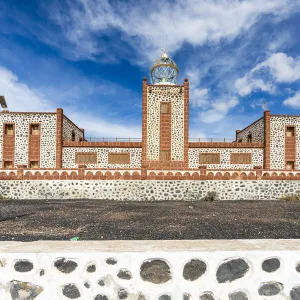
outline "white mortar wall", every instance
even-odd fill
[[[283,195],[287,193],[294,193],[300,190],[300,181],[277,180],[227,180],[183,181],[177,180],[173,181],[135,180],[59,180],[38,180],[26,181],[2,180],[0,183],[0,194],[5,197],[15,199],[100,199],[105,199],[126,201],[165,200],[200,200],[207,195],[208,192],[216,191],[220,200],[277,200]]]
[[[290,298],[290,293],[293,288],[300,286],[300,274],[295,270],[300,258],[300,240],[205,240],[201,241],[120,241],[54,242],[46,241],[26,243],[16,242],[0,242],[0,257],[1,261],[0,274],[0,300],[11,300],[10,289],[12,281],[27,282],[39,287],[43,290],[34,300],[48,300],[69,299],[62,295],[63,285],[74,284],[82,296],[76,299],[87,300],[93,300],[97,294],[106,295],[109,300],[116,300],[120,289],[126,290],[128,294],[127,300],[145,299],[150,300],[156,300],[162,295],[170,295],[172,300],[183,299],[183,293],[189,294],[193,300],[197,300],[205,292],[211,292],[216,300],[228,300],[231,292],[242,291],[247,295],[249,300],[285,300],[290,299],[294,300],[298,298]],[[153,259],[166,261],[170,268],[171,279],[165,283],[159,284],[144,281],[141,277],[140,271],[142,263]],[[242,277],[231,282],[219,283],[216,274],[220,265],[225,261],[240,258],[247,262],[250,270]],[[202,276],[194,281],[188,281],[183,278],[183,269],[186,263],[192,259],[198,259],[206,263],[207,269]],[[267,282],[282,284],[282,289],[276,296],[270,297],[261,296],[258,291],[261,285]],[[68,274],[60,272],[54,265],[54,261],[63,258],[77,262],[77,268]],[[269,273],[262,270],[262,263],[269,258],[277,258],[280,262],[280,266],[275,272]],[[33,264],[33,269],[28,272],[17,272],[14,267],[19,260],[27,260]],[[120,269],[127,269],[132,275],[131,280],[118,279],[117,274]],[[110,283],[103,287],[97,283],[102,278],[109,279]],[[90,263],[96,265],[96,271],[92,273],[87,272],[87,267]],[[112,257],[118,262],[114,265],[108,265],[105,260]],[[88,283],[91,288],[85,288],[84,283]],[[40,275],[40,270],[44,270],[44,276]],[[139,298],[142,294],[146,298]]]
[[[56,164],[56,114],[36,113],[4,113],[0,115],[0,167],[2,167],[2,154],[3,132],[3,124],[8,122],[9,123],[15,123],[15,166],[19,164],[23,164],[28,165],[28,153],[29,127],[30,123],[41,123],[40,153],[40,168],[55,168]]]

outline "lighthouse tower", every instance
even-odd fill
[[[142,157],[142,168],[150,170],[152,169],[171,170],[182,170],[188,168],[188,127],[189,85],[188,79],[185,79],[183,85],[178,85],[177,80],[179,70],[175,62],[168,56],[164,50],[162,54],[155,62],[151,68],[150,72],[151,76],[151,84],[148,84],[146,77],[143,81],[143,97],[142,120],[143,156]]]

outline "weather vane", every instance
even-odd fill
[[[265,112],[267,109],[267,101],[265,100],[263,104],[263,108]]]
[[[168,52],[167,51],[166,46],[166,35],[164,35],[163,49],[162,47],[161,51],[164,53]]]

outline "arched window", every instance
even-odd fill
[[[72,135],[71,140],[74,141],[75,141],[76,137],[75,135],[75,131],[73,129],[72,131]]]

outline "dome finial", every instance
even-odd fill
[[[164,48],[160,49],[162,50],[162,54],[154,63],[150,71],[151,75],[151,80],[152,84],[177,84],[177,78],[179,71],[177,66],[175,62],[168,56],[167,51],[165,45],[165,35],[164,38]]]

